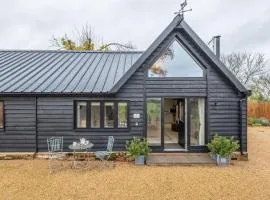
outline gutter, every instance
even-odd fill
[[[240,149],[241,155],[243,155],[245,151],[243,149],[243,125],[245,125],[246,129],[247,129],[247,120],[246,118],[246,123],[244,124],[243,123],[243,106],[245,101],[247,107],[247,99],[250,95],[251,97],[252,91],[250,90],[249,89],[247,93],[243,93],[242,92],[241,97],[239,101],[239,109],[240,121],[239,125],[240,123],[240,132],[239,137]],[[246,116],[247,118],[247,110],[246,112]],[[247,138],[247,135],[246,136]]]

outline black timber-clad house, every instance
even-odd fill
[[[131,52],[47,51],[0,51],[0,152],[38,152],[47,151],[46,139],[53,136],[64,136],[64,146],[66,147],[75,139],[82,137],[90,139],[95,145],[94,150],[104,149],[109,135],[113,135],[115,139],[114,150],[125,150],[125,141],[135,136],[146,137],[154,151],[173,152],[177,151],[190,152],[206,152],[206,145],[215,133],[226,136],[234,136],[240,143],[242,153],[247,152],[247,99],[248,91],[220,61],[180,16],[176,16],[168,26],[145,52]]]

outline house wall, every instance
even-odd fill
[[[243,98],[239,95],[238,91],[218,69],[214,65],[205,55],[202,50],[197,47],[183,31],[180,35],[178,31],[170,34],[160,45],[145,62],[141,68],[144,68],[145,78],[145,97],[206,97],[206,128],[207,140],[210,141],[214,134],[217,133],[223,136],[232,136],[242,144],[242,150],[247,152],[247,116],[246,101],[243,102],[242,108],[240,108],[240,100]],[[178,37],[184,46],[189,49],[193,56],[197,58],[205,68],[205,79],[199,78],[164,78],[156,79],[147,77],[148,70],[174,37]],[[202,150],[200,147],[196,150]]]
[[[130,139],[134,136],[142,136],[143,130],[143,89],[141,71],[139,70],[123,87],[116,95],[115,97],[100,98],[72,97],[38,97],[38,110],[37,114],[38,120],[38,151],[47,151],[47,146],[46,139],[56,135],[60,135],[64,137],[64,146],[66,147],[76,139],[83,137],[87,138],[95,144],[93,150],[105,150],[107,144],[108,136],[113,135],[115,138],[114,150],[124,150],[125,148],[126,140]],[[129,128],[124,130],[118,129],[99,129],[93,130],[89,129],[83,130],[74,129],[74,111],[73,104],[75,100],[118,100],[127,100],[129,107]],[[133,119],[133,113],[139,113],[141,117],[140,119]],[[137,121],[138,126],[135,125]]]
[[[241,109],[240,104],[241,97],[229,82],[219,73],[215,69],[211,68],[209,71],[209,76],[208,85],[209,89],[208,94],[208,103],[209,107],[208,110],[209,120],[208,118],[209,126],[209,141],[216,132],[220,135],[227,136],[232,136],[236,139],[240,141],[240,143],[242,139],[243,151],[247,151],[247,138],[246,131],[247,133],[246,124],[246,105],[243,105],[242,114],[240,110]],[[239,136],[242,135],[242,138]]]
[[[35,152],[36,122],[35,98],[31,97],[0,97],[0,100],[4,100],[5,117],[4,115],[5,123],[5,128],[0,130],[0,152]]]

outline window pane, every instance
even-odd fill
[[[147,99],[147,139],[150,145],[155,145],[160,146],[161,144],[161,99],[157,98],[151,98]]]
[[[4,106],[3,102],[0,102],[0,128],[4,128]]]
[[[205,104],[204,99],[200,98],[193,98],[191,99],[190,100],[190,145],[205,145]]]
[[[148,72],[148,77],[203,77],[203,71],[201,67],[199,65],[193,58],[182,46],[179,42],[175,40],[171,45],[161,56],[154,64]]]
[[[123,102],[119,103],[118,104],[118,127],[121,128],[127,128],[127,103]]]
[[[104,127],[107,128],[113,128],[114,126],[114,103],[112,102],[106,102],[104,105]]]
[[[94,128],[100,128],[100,103],[98,102],[91,102],[91,127]]]
[[[77,128],[86,128],[86,102],[78,102],[77,105]]]

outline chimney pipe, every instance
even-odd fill
[[[222,36],[218,35],[216,36],[214,36],[214,43],[215,49],[215,53],[219,60],[220,58],[220,37]]]

